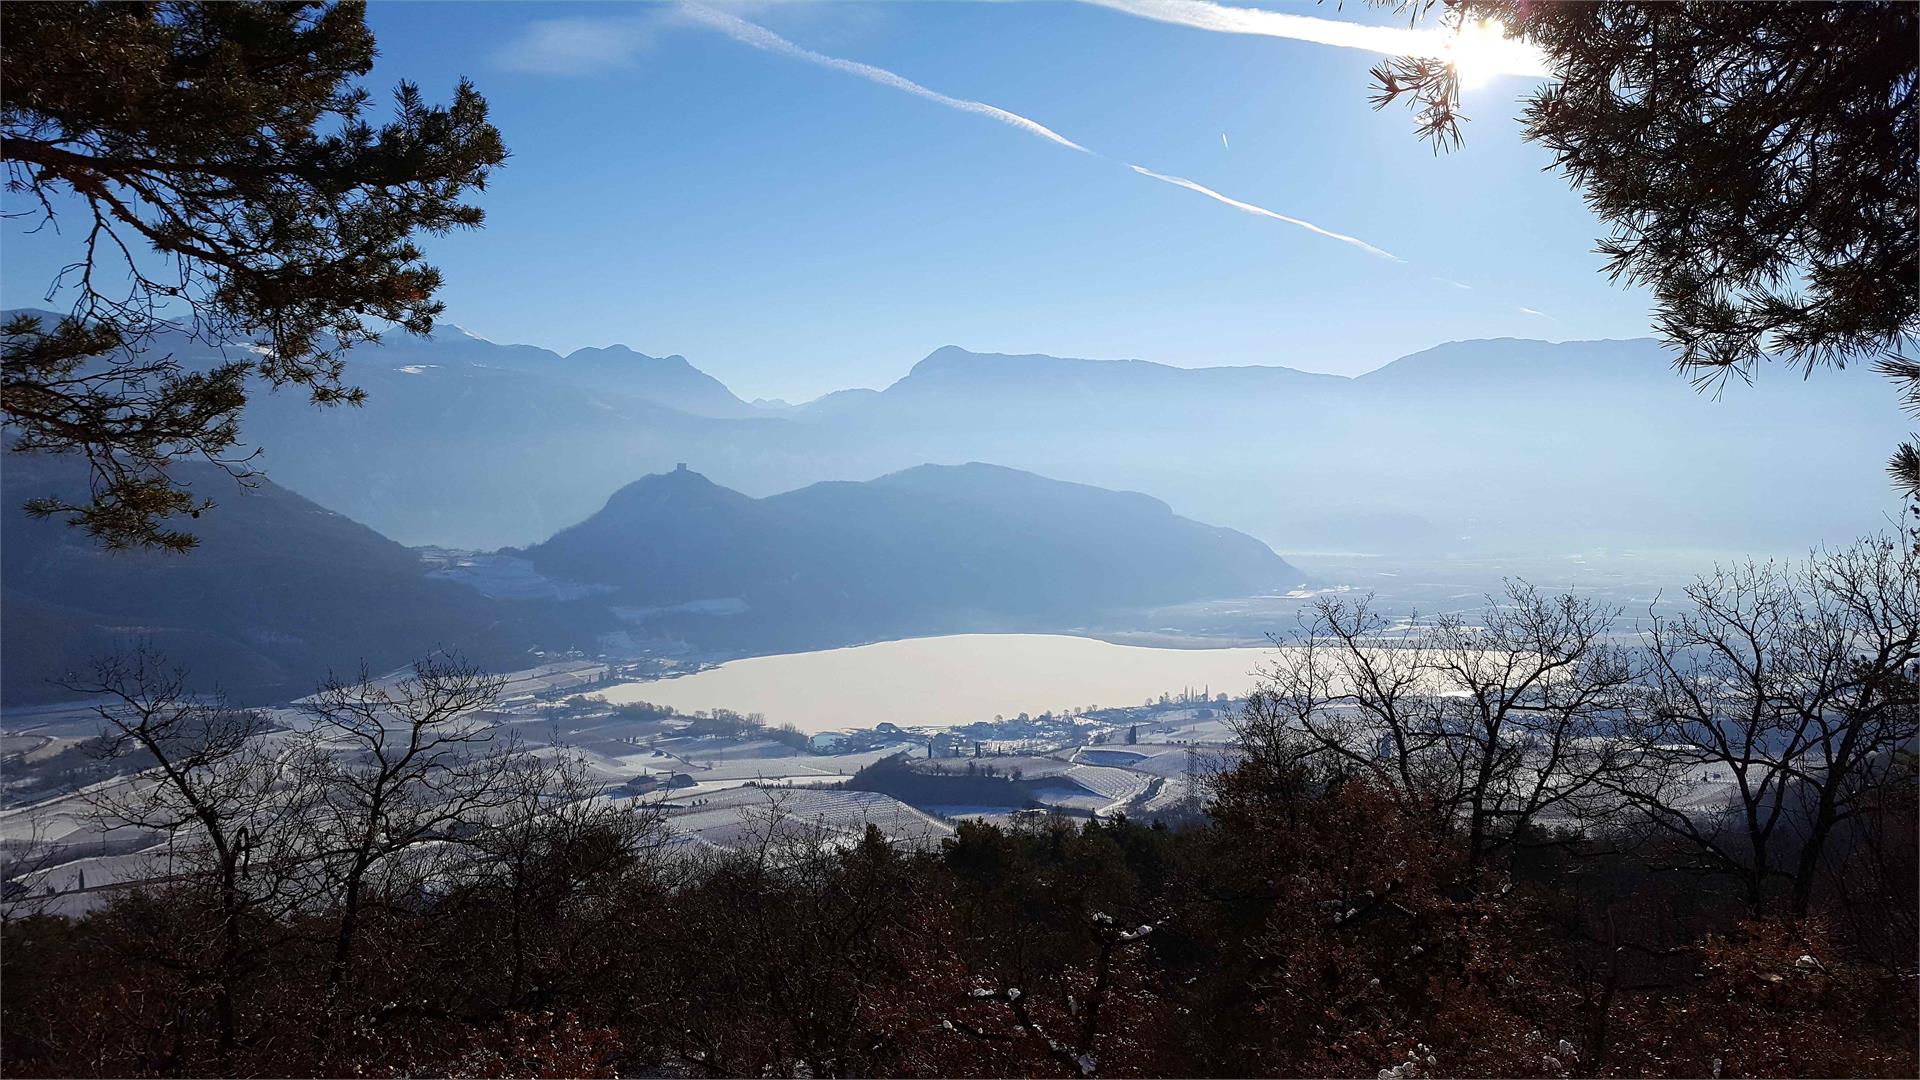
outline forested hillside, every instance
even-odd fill
[[[732,641],[833,643],[937,632],[1073,625],[1114,609],[1190,600],[1287,591],[1305,576],[1252,537],[1178,517],[1156,498],[1062,482],[976,462],[962,467],[923,466],[862,483],[824,483],[757,500],[724,488],[687,468],[647,477],[621,488],[599,512],[522,553],[541,571],[557,578],[616,587],[612,602],[666,608],[703,601],[734,600],[740,612],[688,627],[687,633]]]
[[[84,533],[55,521],[33,520],[20,507],[31,496],[84,489],[85,477],[78,463],[65,459],[16,456],[8,460],[0,487],[0,571],[7,609],[0,631],[8,704],[72,698],[58,683],[93,659],[134,641],[146,641],[191,666],[200,685],[221,688],[244,703],[284,700],[307,693],[328,671],[389,670],[437,648],[459,649],[499,669],[530,666],[529,648],[592,640],[595,626],[607,619],[590,607],[491,599],[455,584],[427,579],[417,553],[267,480],[245,486],[210,464],[181,464],[173,475],[217,506],[193,521],[201,545],[190,553],[103,550]]]

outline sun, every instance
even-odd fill
[[[1541,69],[1539,53],[1528,43],[1506,37],[1504,25],[1496,20],[1483,18],[1464,22],[1445,44],[1445,59],[1451,64],[1462,88],[1476,88],[1501,75],[1535,73]]]

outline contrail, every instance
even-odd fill
[[[752,47],[840,71],[935,102],[946,107],[987,117],[1078,152],[1092,154],[1090,150],[1042,124],[1020,115],[982,102],[952,97],[923,86],[885,69],[818,53],[798,45],[756,24],[717,10],[698,5],[685,5],[680,10],[693,20]]]
[[[1215,32],[1276,37],[1372,52],[1376,54],[1450,58],[1454,33],[1441,29],[1377,26],[1252,8],[1234,7],[1206,0],[1081,0],[1088,3],[1147,19]],[[1537,51],[1522,42],[1503,39],[1497,43],[1482,43],[1474,60],[1488,74],[1543,76],[1551,74]]]
[[[1098,158],[1103,156],[1031,119],[985,103],[947,96],[882,68],[829,56],[804,48],[752,22],[700,5],[684,5],[680,10],[690,19],[750,46],[853,75],[958,110],[986,116],[1075,151]],[[1244,212],[1274,219],[1359,248],[1378,257],[1404,263],[1398,256],[1352,236],[1331,231],[1308,222],[1224,195],[1188,179],[1158,173],[1137,165],[1128,166],[1134,173],[1196,192]]]
[[[1392,253],[1352,236],[1330,231],[1307,221],[1279,213],[1260,206],[1232,198],[1191,180],[1159,173],[1137,165],[1128,165],[1135,173],[1198,193],[1244,212],[1273,219],[1305,229],[1314,233],[1358,247],[1373,255],[1396,262],[1406,261]]]

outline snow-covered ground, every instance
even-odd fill
[[[925,846],[953,834],[953,827],[892,797],[874,792],[740,787],[714,793],[675,798],[667,807],[667,825],[674,838],[720,849],[735,849],[774,836],[805,837],[814,835],[829,843],[850,844],[858,841],[870,823],[897,846]]]

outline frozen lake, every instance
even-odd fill
[[[970,634],[900,640],[840,649],[742,659],[678,678],[618,684],[601,692],[614,703],[648,701],[686,711],[720,708],[763,713],[771,724],[788,723],[808,733],[889,722],[904,726],[967,724],[1001,715],[1132,705],[1186,688],[1242,696],[1255,685],[1255,672],[1279,655],[1272,647],[1189,649],[1132,646],[1073,636],[1025,634]]]

